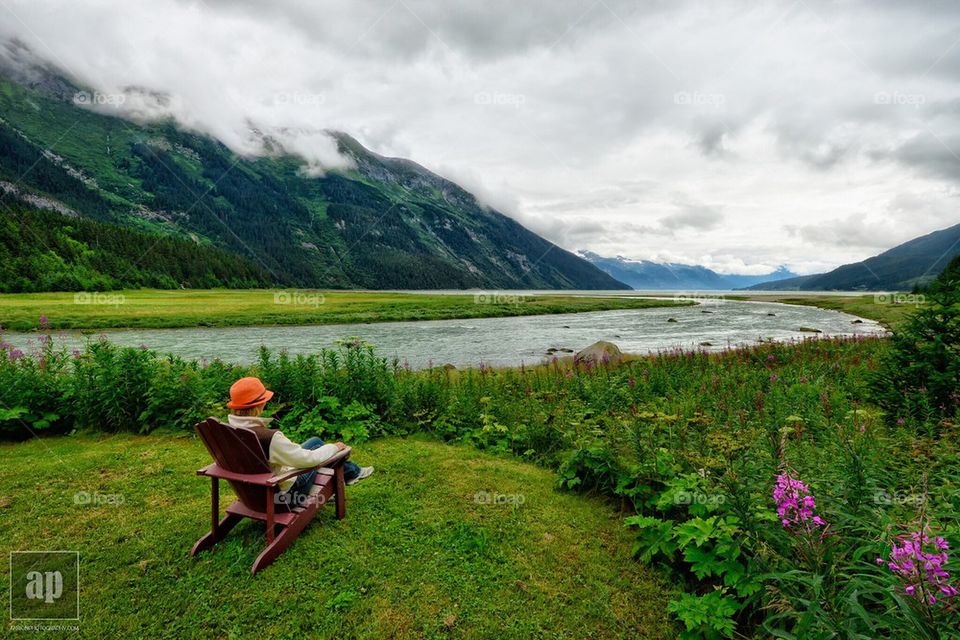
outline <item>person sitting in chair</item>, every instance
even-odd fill
[[[272,471],[277,475],[293,469],[301,469],[319,466],[347,446],[341,442],[327,444],[318,437],[312,437],[301,444],[294,443],[281,432],[268,426],[273,418],[261,417],[265,406],[273,396],[273,392],[267,389],[257,377],[244,377],[235,382],[230,389],[230,401],[226,404],[231,411],[227,421],[231,427],[250,429],[256,434],[265,453]],[[316,469],[280,484],[281,493],[277,501],[295,505],[300,504],[312,491],[317,473]],[[352,485],[370,476],[374,471],[373,466],[363,467],[347,460],[344,464],[344,478],[347,485]]]

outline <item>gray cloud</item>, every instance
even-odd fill
[[[806,225],[786,225],[785,229],[790,236],[812,244],[831,244],[843,247],[856,247],[867,248],[874,252],[880,252],[894,244],[908,239],[890,224],[879,223],[875,220],[871,220],[866,214],[853,214],[844,218],[832,220],[826,223]]]
[[[900,145],[893,151],[892,156],[902,164],[948,180],[960,182],[960,152],[954,150],[960,150],[960,131],[946,138],[939,136],[932,132],[924,131],[913,136]]]
[[[712,230],[719,227],[723,219],[722,213],[713,207],[702,205],[685,204],[680,206],[680,212],[660,219],[660,223],[664,229],[672,231],[683,229],[690,229],[702,231]]]

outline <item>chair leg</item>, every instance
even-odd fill
[[[233,514],[227,514],[224,518],[217,523],[217,527],[206,534],[197,541],[191,550],[191,556],[195,556],[200,552],[212,548],[216,543],[225,538],[228,533],[242,520],[241,516]]]
[[[268,487],[267,490],[266,531],[266,536],[268,545],[273,541],[275,533],[274,518],[274,508],[275,492],[274,487]]]
[[[195,544],[191,550],[191,556],[194,556],[201,551],[209,549],[215,544],[226,536],[229,532],[242,518],[233,514],[228,514],[221,520],[219,520],[219,485],[218,478],[211,476],[211,531],[199,539]]]
[[[336,466],[335,473],[335,501],[336,519],[345,519],[345,482],[343,466],[342,464]]]
[[[293,543],[317,512],[318,506],[315,502],[302,512],[272,540],[255,560],[251,569],[252,574],[256,574],[271,564]]]

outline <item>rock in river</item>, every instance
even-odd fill
[[[610,342],[604,341],[599,341],[576,353],[574,357],[576,362],[592,362],[596,364],[602,363],[617,364],[622,360],[622,353],[618,346]]]

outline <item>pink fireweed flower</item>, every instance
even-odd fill
[[[779,474],[773,492],[773,497],[777,504],[777,514],[783,527],[788,529],[798,527],[808,531],[825,526],[826,522],[813,512],[816,506],[815,500],[808,487],[805,483],[786,474]]]
[[[937,536],[931,538],[926,531],[914,531],[897,537],[892,546],[889,560],[877,557],[877,564],[886,564],[890,571],[899,577],[904,585],[904,591],[908,596],[920,598],[925,593],[926,604],[935,605],[940,600],[947,600],[960,594],[960,590],[949,583],[950,575],[943,567],[948,561],[949,544],[943,537]]]

